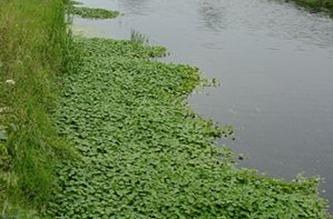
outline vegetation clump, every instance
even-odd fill
[[[82,5],[83,3],[78,1],[72,0],[70,0],[67,5],[73,6],[76,5]]]
[[[204,120],[191,111],[186,102],[187,95],[200,83],[200,74],[197,68],[185,65],[167,64],[149,60],[150,56],[162,56],[166,51],[159,47],[153,47],[132,41],[120,41],[105,39],[91,39],[79,38],[76,42],[77,47],[82,49],[81,69],[75,74],[65,74],[63,96],[57,113],[59,132],[73,142],[83,158],[75,161],[64,161],[58,168],[58,182],[53,194],[54,200],[49,202],[46,214],[58,218],[205,218],[328,218],[326,202],[317,195],[317,179],[303,179],[293,182],[287,182],[262,176],[253,170],[239,169],[234,166],[232,154],[227,148],[215,145],[214,139],[230,131],[229,127],[220,128],[210,121]]]
[[[109,19],[117,17],[119,14],[119,12],[118,11],[114,11],[103,9],[97,8],[79,7],[71,6],[73,7],[69,7],[69,12],[74,15],[77,15],[83,18],[87,18],[102,19]]]
[[[302,6],[314,12],[321,12],[319,11],[327,12],[332,18],[333,16],[333,0],[291,0],[293,1],[297,3],[297,4]]]

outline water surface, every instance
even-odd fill
[[[248,159],[239,163],[241,166],[255,168],[270,175],[290,179],[303,170],[307,176],[319,175],[326,178],[322,188],[326,191],[324,195],[333,201],[333,108],[333,21],[323,15],[316,15],[303,11],[291,4],[269,0],[107,0],[81,0],[88,6],[119,10],[125,15],[113,20],[88,20],[76,18],[73,25],[78,29],[87,30],[87,34],[93,36],[112,37],[118,39],[129,38],[132,29],[148,36],[152,43],[167,46],[171,53],[168,61],[199,66],[206,78],[215,78],[222,81],[222,86],[215,88],[208,88],[202,93],[192,95],[189,101],[194,110],[206,118],[210,118],[223,124],[232,124],[237,129],[235,142],[225,142],[236,151],[247,155]]]

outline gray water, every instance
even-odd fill
[[[321,176],[326,179],[322,186],[324,195],[333,201],[333,54],[333,21],[324,15],[311,14],[302,10],[291,4],[269,0],[113,0],[82,0],[87,6],[108,8],[118,10],[125,15],[113,20],[88,20],[77,18],[73,22],[76,29],[83,30],[89,35],[125,39],[129,38],[132,29],[148,36],[151,43],[165,45],[171,53],[168,61],[191,64],[200,67],[205,78],[215,78],[223,82],[218,88],[206,88],[204,92],[192,94],[189,101],[194,110],[206,118],[212,119],[222,124],[232,124],[236,130],[236,140],[228,142],[220,141],[231,147],[237,152],[247,155],[248,159],[239,162],[239,166],[255,168],[270,175],[290,179],[302,172],[307,176]]]

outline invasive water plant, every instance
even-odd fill
[[[312,11],[313,12],[318,12],[322,11],[327,12],[332,18],[333,16],[333,0],[291,0],[293,1],[299,5],[300,5]]]
[[[64,76],[64,89],[60,107],[57,113],[59,132],[71,140],[83,158],[72,161],[65,160],[58,168],[58,186],[53,189],[54,198],[48,205],[45,215],[60,218],[230,218],[328,218],[325,201],[317,196],[317,180],[311,179],[287,182],[262,176],[253,170],[237,169],[232,162],[232,154],[228,148],[215,145],[214,139],[230,131],[229,127],[221,128],[212,122],[204,120],[190,110],[186,103],[187,96],[200,82],[200,74],[197,68],[185,65],[167,64],[149,60],[150,57],[163,55],[166,50],[159,47],[153,47],[131,41],[120,41],[104,39],[90,39],[78,38],[76,44],[82,51],[81,69],[76,73]]]
[[[69,1],[67,5],[73,6],[76,5],[81,5],[84,3],[77,1],[72,0],[70,1]]]
[[[73,7],[69,7],[69,12],[74,15],[77,15],[83,18],[87,18],[104,19],[109,19],[117,17],[119,14],[119,12],[118,11],[114,11],[103,9],[97,8],[79,7],[71,6]]]

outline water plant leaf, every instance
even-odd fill
[[[0,129],[0,141],[3,140],[3,141],[7,140],[8,136],[7,137],[7,133],[4,129]]]

